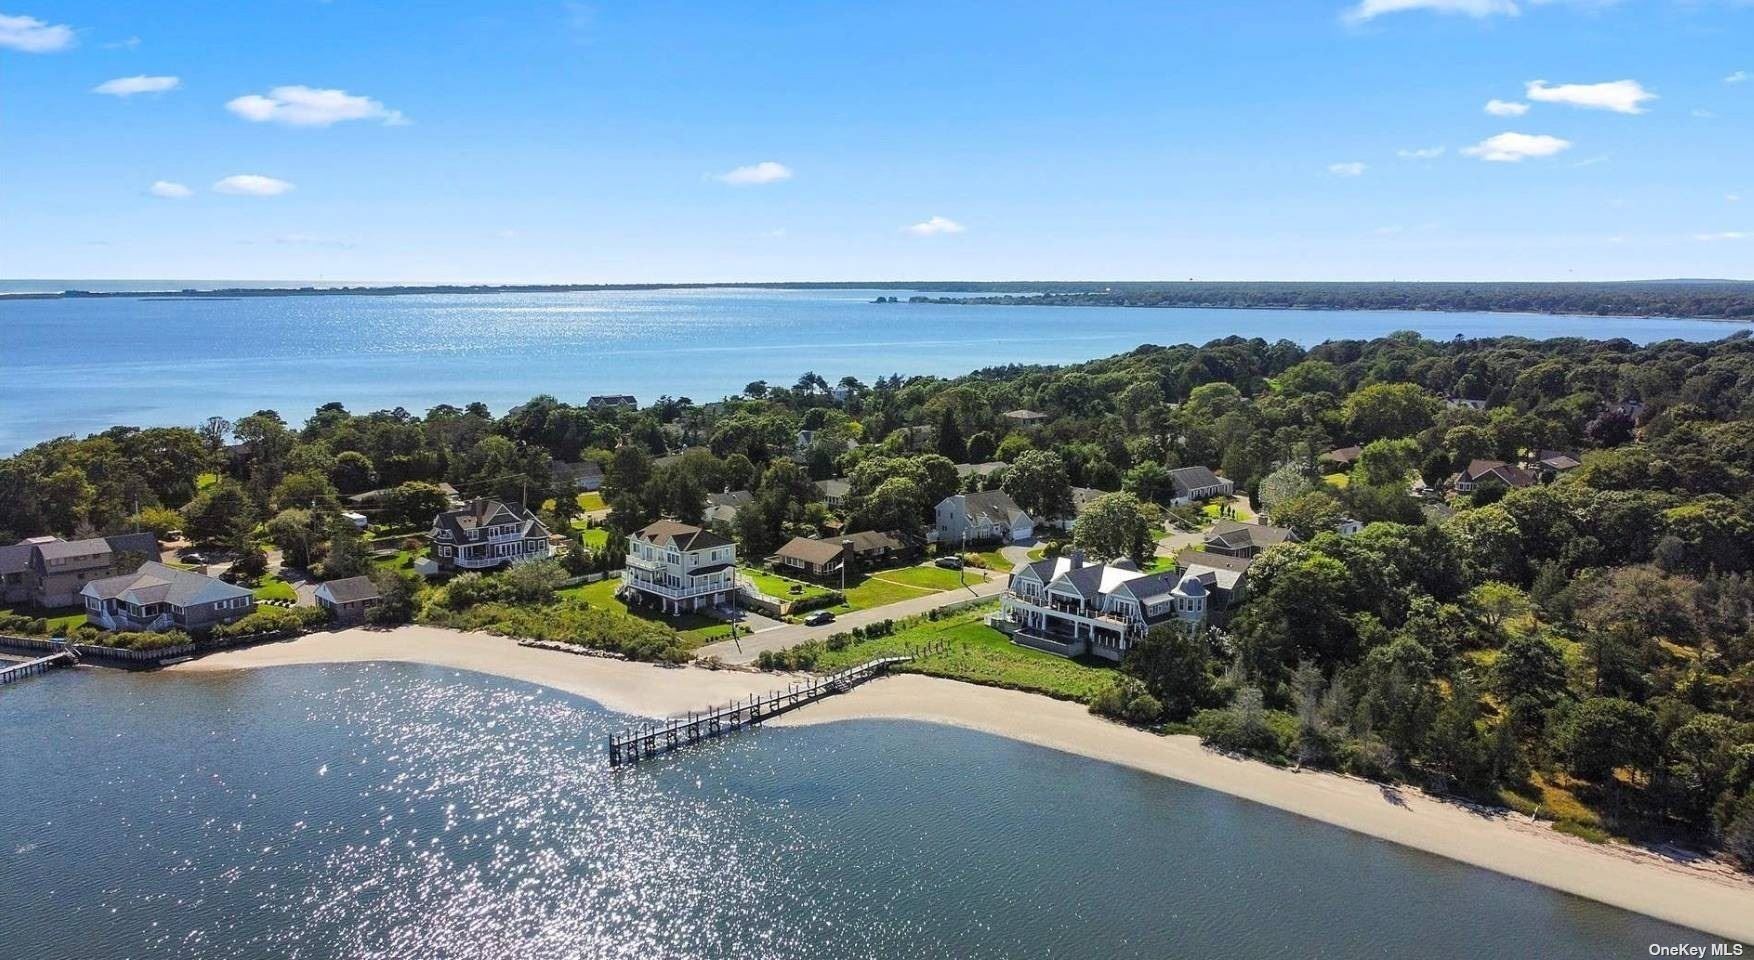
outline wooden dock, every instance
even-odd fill
[[[0,686],[60,667],[78,665],[79,655],[69,647],[64,647],[52,654],[0,668]]]
[[[762,721],[832,695],[844,692],[865,681],[882,674],[894,665],[943,651],[947,645],[941,641],[911,649],[907,654],[875,659],[854,667],[762,695],[755,695],[723,706],[645,724],[639,727],[612,734],[608,739],[608,755],[611,766],[635,762],[736,730],[754,726]]]

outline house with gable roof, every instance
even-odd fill
[[[671,520],[659,520],[630,535],[620,591],[630,605],[652,606],[666,613],[680,613],[732,603],[738,590],[736,571],[736,546],[733,541],[700,527]]]
[[[1035,520],[1018,506],[1002,489],[948,496],[936,506],[932,539],[941,544],[959,548],[963,545],[1028,540],[1035,536]]]
[[[1130,647],[1153,627],[1173,623],[1191,631],[1204,623],[1210,591],[1201,576],[1177,572],[1144,573],[1128,559],[1104,564],[1086,563],[1080,551],[1065,555],[1024,564],[1011,574],[995,626],[1009,633],[1013,642],[1066,657],[1092,655],[1119,662]]]
[[[459,508],[438,514],[428,535],[431,546],[429,552],[443,572],[491,570],[528,560],[546,559],[552,555],[547,527],[529,510],[519,502],[477,498]]]

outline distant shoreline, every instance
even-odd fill
[[[587,284],[377,284],[313,286],[183,288],[175,290],[80,290],[0,292],[0,301],[116,299],[181,301],[295,297],[543,294],[728,290],[829,291],[905,291],[913,294],[907,302],[963,305],[1154,307],[1162,309],[1205,309],[1526,314],[1754,322],[1754,281],[1702,279],[1686,280],[1527,282],[1355,282],[1231,281],[1227,282],[1081,281],[823,281]]]
[[[774,721],[774,726],[801,726],[861,719],[907,720],[962,727],[1190,783],[1381,839],[1726,938],[1754,943],[1754,883],[1711,861],[1691,862],[1640,847],[1588,843],[1504,810],[1465,807],[1418,791],[1317,771],[1298,772],[1210,751],[1191,736],[1160,736],[1095,717],[1084,706],[1030,694],[905,673],[878,681]],[[641,663],[563,654],[520,646],[508,638],[422,626],[385,630],[360,629],[312,634],[288,641],[226,651],[167,668],[171,675],[292,665],[384,661],[413,662],[536,683],[591,699],[610,710],[649,717],[672,715],[783,686],[787,675],[697,668],[669,669]]]

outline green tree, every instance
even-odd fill
[[[1532,736],[1545,722],[1547,713],[1566,697],[1567,689],[1564,662],[1558,649],[1543,637],[1532,634],[1517,634],[1507,639],[1493,668],[1493,688],[1506,708],[1513,727],[1524,737]]]
[[[146,506],[131,518],[131,523],[139,529],[153,532],[161,540],[169,540],[168,532],[182,528],[183,522],[182,515],[174,510],[159,506]]]
[[[1074,544],[1093,560],[1104,561],[1128,558],[1139,564],[1144,563],[1152,543],[1151,528],[1138,500],[1131,493],[1108,493],[1096,497],[1079,517],[1074,532]]]
[[[1071,486],[1063,460],[1054,452],[1042,450],[1025,452],[1006,470],[1001,487],[1026,513],[1040,521],[1052,521],[1069,517],[1072,513]]]
[[[1501,581],[1491,580],[1474,587],[1467,596],[1470,607],[1490,631],[1495,634],[1502,630],[1506,622],[1526,614],[1530,608],[1529,598],[1521,589]]]
[[[1646,769],[1655,756],[1656,724],[1654,715],[1646,708],[1619,698],[1593,698],[1575,704],[1560,717],[1555,726],[1554,748],[1568,770],[1579,778],[1595,782],[1607,781],[1618,768]]]
[[[283,553],[283,561],[286,565],[299,568],[309,568],[313,558],[313,548],[320,545],[323,539],[323,533],[315,514],[307,509],[287,509],[279,512],[265,525],[269,540]]]
[[[240,524],[248,524],[254,519],[255,507],[243,486],[235,480],[223,478],[199,493],[182,511],[185,532],[194,542],[205,545],[216,545],[227,541]]]
[[[1350,395],[1344,403],[1342,414],[1351,433],[1365,442],[1380,439],[1412,436],[1431,426],[1436,413],[1441,407],[1440,401],[1422,388],[1411,383],[1377,383],[1365,387]]]
[[[1210,659],[1203,641],[1182,625],[1173,623],[1156,625],[1130,647],[1123,662],[1123,670],[1142,681],[1147,690],[1160,704],[1166,716],[1174,720],[1186,719],[1197,710],[1210,705],[1213,689],[1209,666]]]

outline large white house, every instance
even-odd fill
[[[666,613],[679,613],[728,604],[733,600],[737,589],[735,566],[737,549],[733,541],[699,527],[670,520],[659,520],[630,535],[622,580],[622,593],[629,604],[653,606]]]
[[[936,505],[933,539],[944,546],[959,547],[968,544],[1029,540],[1035,534],[1035,521],[1015,503],[1009,495],[997,489],[975,493],[951,495]]]
[[[1010,633],[1013,642],[1067,657],[1089,654],[1117,661],[1152,627],[1169,622],[1193,630],[1205,620],[1210,592],[1208,578],[1198,574],[1171,572],[1145,574],[1127,559],[1105,564],[1087,564],[1076,550],[1069,556],[1049,558],[1020,566],[1011,576],[996,626]]]
[[[552,555],[548,530],[535,515],[520,503],[479,498],[459,508],[437,515],[429,535],[431,554],[442,571],[478,571],[495,569],[521,561],[546,558]]]

